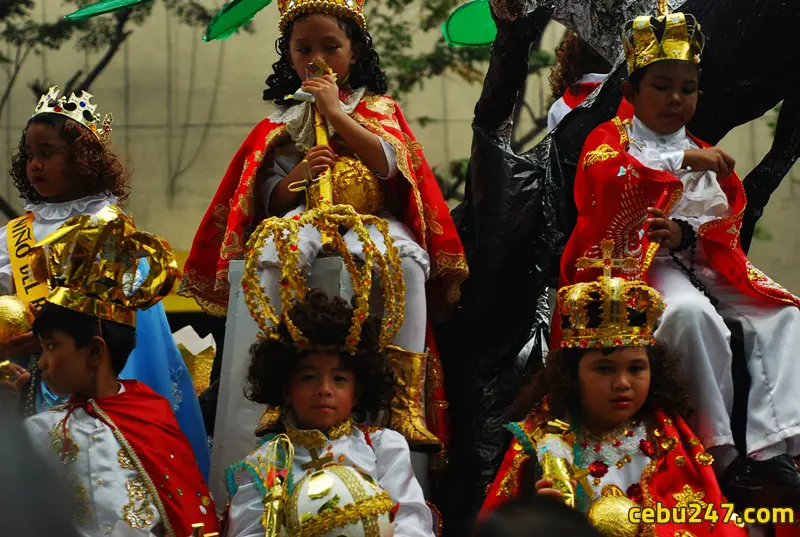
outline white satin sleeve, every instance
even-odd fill
[[[3,226],[0,232],[0,295],[7,295],[14,294],[13,278],[10,257],[7,240],[7,226]]]
[[[385,429],[369,434],[377,459],[377,471],[378,483],[392,498],[399,506],[394,522],[394,537],[434,537],[431,511],[425,501],[423,491],[416,478],[411,463],[409,446],[405,438],[395,431]]]
[[[260,521],[264,511],[263,499],[255,485],[249,471],[237,472],[238,488],[231,499],[228,522],[225,531],[225,537],[263,537],[265,532]],[[256,463],[258,453],[264,450],[263,446],[245,459],[247,462]]]
[[[386,180],[394,178],[398,172],[398,168],[396,158],[396,152],[392,146],[382,138],[378,137],[384,152],[385,157],[388,165],[388,174],[385,176],[376,173],[379,179]]]

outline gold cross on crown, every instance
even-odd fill
[[[601,252],[602,256],[601,259],[593,259],[582,257],[577,260],[577,266],[579,269],[594,268],[603,268],[603,278],[612,279],[612,269],[616,268],[635,269],[637,266],[637,259],[630,257],[619,259],[613,259],[614,240],[606,239],[600,243]]]

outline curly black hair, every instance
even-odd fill
[[[374,415],[380,410],[388,408],[392,395],[394,379],[389,370],[386,354],[379,348],[380,319],[370,314],[363,324],[360,342],[354,354],[344,351],[339,353],[342,368],[355,374],[358,397],[353,412],[362,419],[367,414]],[[278,327],[279,339],[264,339],[252,344],[250,351],[251,362],[247,378],[246,397],[256,403],[274,406],[284,405],[285,390],[296,370],[300,359],[307,351],[298,350],[283,322]],[[323,290],[314,289],[289,312],[289,317],[314,346],[343,348],[351,326],[353,309],[346,301],[339,297],[329,298]]]
[[[350,18],[337,18],[338,24],[350,40],[356,61],[350,70],[348,84],[353,88],[365,87],[374,94],[385,94],[387,90],[386,73],[381,69],[379,56],[374,47],[371,35],[354,20]],[[279,55],[279,60],[272,65],[273,73],[267,78],[266,83],[268,87],[263,93],[263,100],[282,104],[286,95],[292,94],[300,87],[302,82],[290,63],[290,52],[289,47],[294,23],[312,15],[306,14],[300,16],[289,24],[284,34],[276,40],[276,51]]]
[[[565,92],[574,86],[582,76],[591,73],[609,73],[613,66],[602,56],[572,31],[568,31],[556,50],[557,63],[552,70],[549,79],[551,89],[553,97],[557,99],[563,96]]]
[[[80,197],[101,193],[116,197],[119,203],[123,203],[129,196],[128,175],[120,159],[110,147],[101,141],[85,127],[62,115],[46,113],[37,115],[30,119],[23,131],[17,152],[12,157],[11,175],[13,183],[18,190],[21,198],[31,203],[43,203],[48,201],[40,195],[29,182],[27,175],[27,161],[26,134],[29,126],[35,124],[47,125],[53,128],[67,145],[66,173],[79,185],[84,189]]]
[[[550,411],[554,416],[565,419],[573,404],[580,400],[578,370],[579,360],[592,349],[558,349],[549,352],[544,367],[534,374],[530,382],[522,391],[513,405],[513,419],[521,420],[546,397]],[[646,350],[651,369],[651,380],[649,392],[644,404],[637,414],[637,418],[645,419],[651,417],[655,406],[668,415],[686,417],[691,413],[689,396],[683,374],[680,369],[678,356],[660,342]],[[615,352],[616,348],[601,349],[607,355]]]

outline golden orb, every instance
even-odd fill
[[[608,537],[635,537],[639,529],[639,525],[630,521],[629,516],[630,509],[638,506],[635,502],[623,495],[609,495],[601,498],[594,502],[589,509],[587,516],[590,522],[599,532]]]
[[[33,315],[29,307],[15,296],[8,295],[6,296],[0,296],[0,342],[5,342],[13,337],[18,336],[30,331],[32,329]]]
[[[351,205],[360,214],[375,214],[382,208],[383,198],[380,181],[373,171],[359,160],[343,156],[338,158],[333,170],[331,179],[333,187],[333,204]]]

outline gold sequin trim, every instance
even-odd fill
[[[92,508],[89,503],[86,487],[81,483],[80,478],[77,473],[72,473],[69,479],[69,485],[76,501],[75,508],[73,515],[73,519],[77,525],[85,524],[92,518],[93,514]]]
[[[392,99],[383,95],[369,95],[362,98],[367,109],[378,114],[391,118],[396,112],[396,105]]]
[[[348,419],[330,429],[327,438],[320,430],[301,430],[296,428],[287,419],[282,419],[287,435],[293,444],[309,449],[323,449],[330,441],[334,441],[352,433],[352,418]]]
[[[709,466],[713,464],[714,460],[713,455],[707,452],[703,451],[695,455],[695,459],[698,464],[705,466]]]
[[[688,485],[684,485],[682,491],[677,493],[671,494],[676,501],[676,507],[688,507],[691,505],[696,504],[704,508],[707,504],[703,500],[705,496],[705,492],[701,491],[695,491]]]
[[[586,153],[584,160],[584,169],[601,162],[618,157],[619,153],[613,149],[609,144],[602,144],[594,150]]]
[[[143,529],[148,528],[153,525],[155,518],[155,511],[151,508],[152,498],[145,485],[141,479],[132,479],[125,482],[129,500],[122,508],[122,518],[129,527],[136,529]]]
[[[516,452],[511,465],[508,471],[502,479],[497,491],[496,495],[508,498],[513,497],[518,487],[519,473],[521,467],[523,463],[528,457],[520,444],[515,441],[512,447]]]
[[[337,507],[330,510],[321,515],[313,516],[302,522],[298,530],[289,533],[291,537],[314,537],[326,534],[334,529],[343,527],[363,521],[375,520],[379,515],[390,512],[394,504],[388,493],[384,492],[375,496],[366,499],[356,504],[349,504],[341,508]],[[365,530],[367,537],[371,537]]]
[[[49,433],[51,450],[58,456],[64,465],[68,465],[77,461],[80,451],[80,447],[70,436],[69,428],[65,426],[66,417],[55,424]]]
[[[134,470],[136,469],[132,461],[123,448],[119,449],[117,458],[121,468],[129,470]]]

